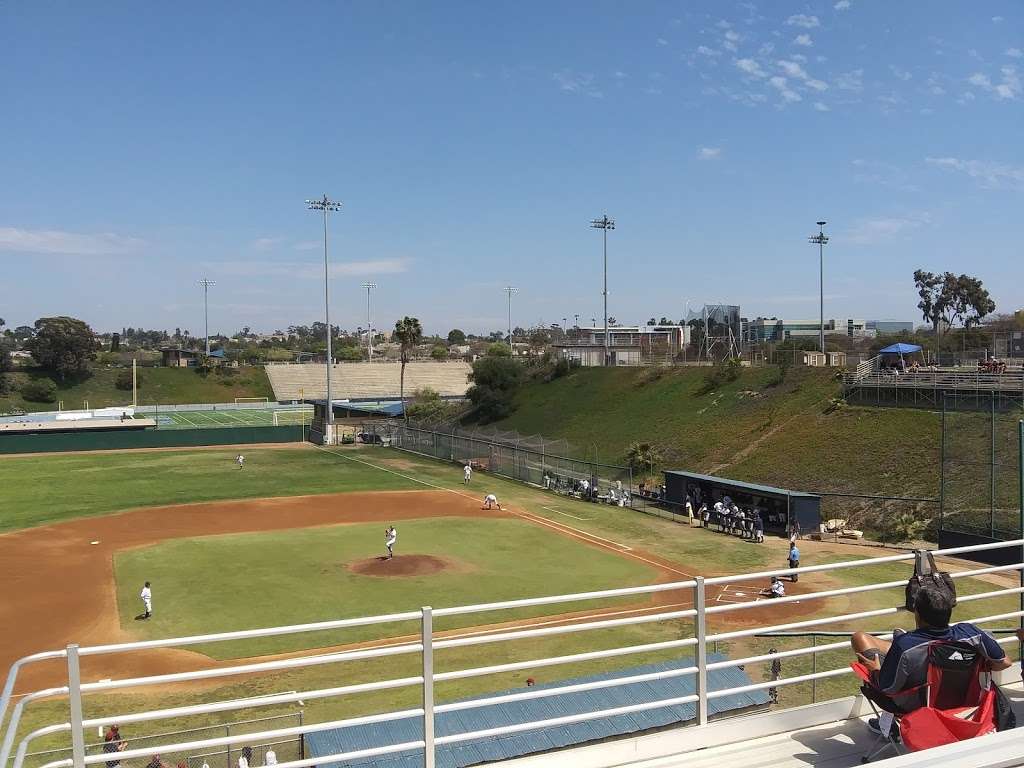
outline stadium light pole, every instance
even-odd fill
[[[325,442],[332,445],[334,434],[334,420],[331,381],[332,353],[332,331],[329,316],[329,278],[328,255],[328,235],[327,216],[328,212],[336,212],[341,210],[341,202],[330,200],[325,194],[320,200],[305,200],[308,210],[322,211],[323,215],[324,247],[324,286],[325,308],[326,338],[326,427]]]
[[[823,246],[829,242],[829,237],[823,233],[823,226],[828,222],[824,221],[818,221],[819,233],[808,238],[810,243],[819,245],[819,298],[820,302],[819,331],[819,336],[820,350],[824,355],[825,351],[823,313]]]
[[[607,273],[607,231],[615,229],[615,222],[605,214],[599,219],[591,220],[590,227],[603,230],[603,257],[604,273],[603,290],[604,312],[604,360],[603,365],[607,367],[609,360],[609,347],[608,314],[607,306],[608,302]]]
[[[367,282],[361,285],[367,292],[367,323],[368,345],[368,362],[372,362],[372,356],[373,352],[372,343],[372,331],[371,308],[371,291],[377,287],[377,283]]]
[[[209,287],[216,285],[216,281],[210,280],[205,278],[197,282],[204,287],[204,314],[205,336],[205,354],[208,358],[210,354],[209,328],[208,325],[208,291]]]
[[[504,289],[507,294],[508,306],[508,331],[510,352],[514,352],[512,340],[511,307],[511,299],[513,294],[518,292],[517,288],[510,286],[508,286]]]

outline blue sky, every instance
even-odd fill
[[[523,325],[601,316],[601,235],[587,223],[607,211],[618,223],[610,239],[610,313],[624,323],[683,314],[685,302],[738,302],[746,315],[817,316],[817,251],[805,241],[819,218],[827,219],[826,316],[919,320],[911,275],[915,268],[976,273],[1005,312],[1024,306],[1021,212],[1024,201],[1024,7],[1015,2],[884,2],[752,3],[389,2],[274,4],[5,3],[0,9],[0,262],[4,285],[0,316],[15,325],[56,313],[80,316],[101,330],[125,326],[202,328],[201,277],[211,278],[211,330],[272,329],[322,318],[321,221],[302,201],[326,193],[345,204],[332,220],[332,320],[352,329],[365,321],[363,281],[375,281],[375,326],[390,326],[402,313],[419,316],[428,331],[497,329],[505,324],[505,285],[515,284],[514,323]]]

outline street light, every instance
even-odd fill
[[[511,298],[513,294],[518,292],[518,288],[508,286],[504,289],[507,294],[508,304],[508,332],[510,352],[514,352],[512,338],[511,309]]]
[[[819,233],[808,238],[810,243],[819,245],[819,283],[820,303],[819,334],[820,350],[824,355],[825,351],[823,312],[823,246],[829,242],[829,237],[823,233],[823,226],[828,222],[824,221],[818,221]]]
[[[367,323],[368,345],[368,362],[372,362],[372,356],[373,352],[372,343],[372,331],[371,308],[371,297],[370,299],[371,290],[377,287],[376,283],[370,282],[362,283],[362,287],[367,291]]]
[[[208,288],[217,284],[214,280],[203,279],[197,282],[204,287],[204,313],[205,335],[205,353],[208,358],[210,354],[209,332],[208,323]]]
[[[604,286],[603,290],[604,308],[604,365],[607,366],[609,362],[609,343],[608,322],[607,299],[608,295],[607,278],[607,231],[615,229],[615,222],[604,214],[601,219],[591,220],[590,227],[603,230],[604,276]]]
[[[332,353],[332,332],[329,316],[329,285],[327,213],[340,211],[342,203],[330,200],[325,194],[320,200],[305,200],[309,210],[322,211],[323,215],[324,245],[324,286],[325,308],[326,338],[326,410],[325,443],[332,444],[334,435],[334,420],[331,381]]]

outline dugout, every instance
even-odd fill
[[[702,502],[712,505],[726,496],[731,497],[740,508],[754,507],[761,510],[766,529],[789,531],[795,524],[800,532],[819,532],[821,523],[821,497],[815,494],[734,480],[721,477],[681,471],[665,471],[665,500],[671,505],[683,505],[689,497],[696,511]]]

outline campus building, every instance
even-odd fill
[[[904,333],[913,333],[914,327],[914,323],[909,321],[881,320],[867,321],[867,330],[874,331],[876,335],[888,335]]]
[[[679,325],[665,325],[623,326],[615,325],[608,328],[609,365],[639,365],[653,361],[672,360],[690,341],[691,327]],[[577,362],[583,366],[602,366],[605,340],[603,327],[571,328],[567,338],[552,345],[560,358]]]
[[[793,338],[815,338],[819,336],[822,326],[818,320],[795,320],[760,317],[746,322],[746,339],[749,343],[780,342]],[[860,337],[867,336],[867,322],[860,319],[830,319],[824,321],[824,331],[826,335],[843,335],[851,337]]]

